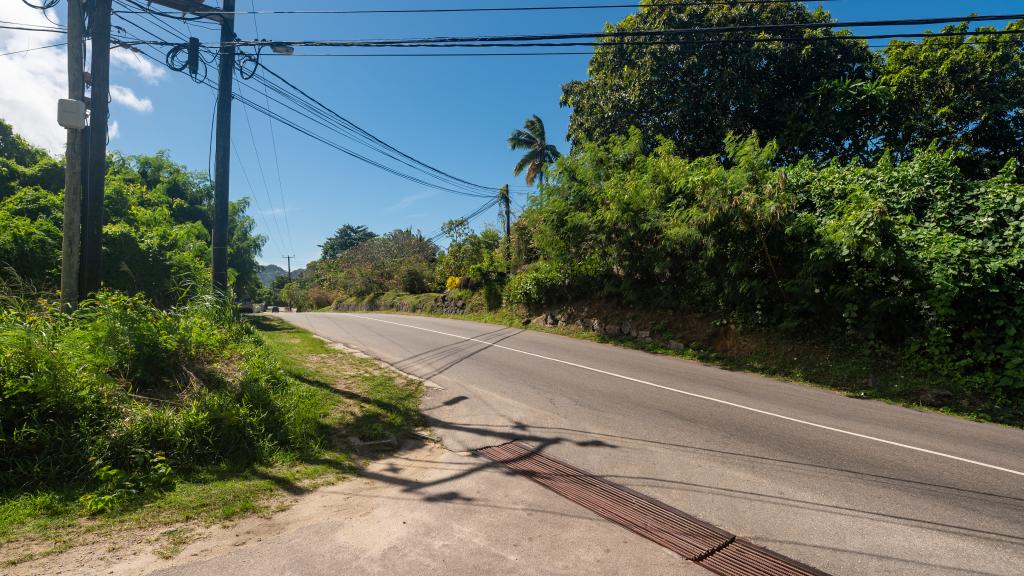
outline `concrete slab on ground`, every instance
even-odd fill
[[[244,540],[236,547],[218,552],[202,541],[192,544],[178,556],[183,563],[157,572],[161,576],[301,575],[384,574],[391,576],[434,574],[477,576],[483,574],[571,575],[582,574],[709,575],[707,571],[648,541],[598,517],[525,478],[509,475],[504,469],[480,457],[450,452],[436,445],[427,445],[371,464],[362,477],[318,490],[289,510],[267,521],[294,527],[256,542],[245,542],[245,525],[233,529]],[[193,555],[204,560],[187,561]]]

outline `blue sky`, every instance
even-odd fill
[[[510,173],[518,155],[506,149],[505,138],[530,115],[537,114],[546,122],[549,140],[567,152],[565,136],[570,110],[559,108],[560,86],[568,81],[587,77],[587,55],[547,57],[457,58],[337,58],[267,57],[267,65],[369,131],[407,153],[465,179],[487,185],[524,184]],[[405,226],[431,233],[445,220],[473,211],[482,201],[426,189],[359,162],[278,124],[274,129],[284,194],[279,191],[269,121],[261,115],[234,105],[233,137],[239,154],[232,167],[231,198],[250,196],[256,200],[252,208],[260,232],[271,237],[260,261],[283,265],[286,252],[297,255],[292,266],[302,266],[319,255],[317,244],[343,223],[365,224],[378,233]],[[628,9],[565,12],[327,16],[258,15],[258,36],[251,16],[239,16],[237,33],[241,38],[302,39],[354,39],[446,35],[546,33],[593,31],[630,13]],[[151,153],[165,148],[175,160],[197,170],[207,170],[213,92],[176,73],[162,75],[124,61],[112,71],[112,82],[129,90],[113,101],[111,117],[118,129],[110,147],[127,153]],[[842,0],[825,4],[838,20],[902,18],[1024,11],[1019,1],[885,0]],[[374,1],[274,0],[237,0],[237,9],[341,9],[610,3],[603,0],[505,0],[490,2],[463,0]],[[475,220],[476,228],[497,221],[495,209]],[[215,33],[192,27],[202,40],[215,41]],[[316,48],[297,48],[297,54],[324,51]],[[169,24],[187,33],[184,24]]]

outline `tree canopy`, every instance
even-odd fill
[[[723,154],[726,134],[754,134],[777,143],[776,164],[795,163],[806,156],[821,165],[836,160],[877,162],[888,149],[899,162],[935,141],[942,148],[962,153],[956,162],[972,177],[994,177],[1009,159],[1024,160],[1024,44],[1013,35],[931,37],[918,42],[893,41],[883,52],[872,52],[863,40],[841,40],[850,33],[828,29],[785,30],[757,29],[694,37],[693,43],[663,44],[642,36],[625,43],[609,41],[597,48],[590,64],[588,79],[563,85],[562,105],[572,107],[568,137],[575,146],[587,141],[600,143],[637,127],[648,150],[656,148],[660,136],[673,142],[677,153],[688,158]],[[808,10],[802,1],[764,5],[720,4],[644,7],[608,29],[618,31],[636,31],[835,22],[823,9]],[[967,24],[945,29],[958,35],[969,31]],[[1024,23],[1009,23],[1008,30],[1021,30]]]
[[[568,136],[575,146],[584,141],[603,142],[613,135],[625,135],[631,127],[638,128],[649,146],[654,146],[658,135],[674,142],[679,153],[690,158],[723,152],[722,143],[729,132],[745,134],[753,132],[778,141],[782,159],[798,159],[806,154],[828,154],[846,147],[849,136],[827,130],[807,130],[822,119],[821,87],[832,81],[866,81],[877,58],[863,43],[819,40],[838,36],[828,28],[802,31],[757,31],[758,42],[748,42],[750,31],[716,35],[706,43],[699,35],[694,43],[660,44],[655,38],[636,37],[625,43],[609,41],[598,47],[590,63],[588,79],[564,84],[562,103],[573,108]],[[798,24],[831,22],[830,14],[821,10],[810,11],[800,2],[759,5],[701,4],[644,8],[607,29],[620,32],[774,24]],[[769,40],[805,36],[808,43]]]
[[[344,252],[370,239],[374,238],[378,235],[371,231],[364,225],[354,226],[350,224],[345,224],[336,230],[336,232],[321,245],[319,245],[322,251],[321,259],[333,259],[338,257]]]
[[[926,148],[933,140],[942,148],[960,153],[957,163],[974,177],[993,177],[1011,158],[1024,165],[1024,45],[1018,36],[959,36],[926,38],[919,42],[893,41],[885,51],[877,82],[884,90],[872,96],[882,100],[874,105],[882,118],[882,144],[899,159],[911,157],[915,148]],[[1008,24],[1007,30],[1024,30],[1024,21]],[[946,29],[960,34],[968,31],[967,24]]]

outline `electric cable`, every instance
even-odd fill
[[[285,197],[281,167],[279,159],[279,150],[276,138],[273,121],[267,117],[267,122],[270,133],[272,145],[272,149],[274,154],[275,170],[278,186],[279,196],[282,206],[290,255],[295,253],[293,241],[288,215],[288,211]],[[271,109],[269,96],[267,93],[267,88],[263,86],[263,91],[267,108]],[[259,25],[256,17],[253,16],[254,30],[259,37]],[[255,0],[250,0],[250,5],[255,11]]]
[[[756,5],[789,4],[793,0],[709,0],[707,1],[673,2],[654,2],[646,4],[633,3],[624,4],[567,5],[545,6],[475,7],[467,8],[371,9],[343,10],[258,10],[228,12],[220,10],[198,10],[194,13],[203,17],[210,15],[352,15],[385,14],[475,13],[488,12],[557,11],[656,8],[687,7],[706,7],[724,5]],[[179,18],[174,12],[159,12],[160,15]],[[821,3],[839,1],[837,0],[816,0]]]
[[[937,24],[986,22],[1024,19],[1024,13],[994,15],[974,15],[950,17],[834,22],[811,22],[776,24],[760,24],[678,29],[592,32],[550,34],[504,35],[455,37],[451,36],[426,37],[401,39],[361,40],[300,40],[294,41],[244,40],[232,42],[235,46],[264,46],[277,45],[300,46],[352,46],[363,47],[386,46],[414,46],[418,47],[435,44],[454,46],[478,45],[482,43],[518,43],[560,40],[626,38],[653,38],[702,34],[709,34],[850,28],[913,26]]]
[[[65,42],[58,43],[41,46],[25,49],[3,53],[0,53],[0,57],[9,56],[30,52],[35,51],[66,46],[69,43]]]
[[[494,189],[470,183],[439,170],[412,157],[389,145],[367,131],[356,125],[265,66],[259,66],[267,72],[310,101],[306,103],[296,102],[294,95],[260,75],[255,76],[263,85],[277,92],[284,98],[291,98],[293,103],[305,109],[306,113],[296,107],[276,98],[271,99],[321,125],[347,137],[353,137],[372,149],[406,165],[448,183],[440,186],[415,177],[413,181],[437,189],[458,194],[482,197],[490,197]],[[355,156],[384,170],[383,164],[373,161],[361,154]],[[167,26],[148,17],[147,20],[167,31]],[[146,29],[119,14],[120,19],[130,22],[142,31]],[[171,32],[184,39],[176,30]],[[161,39],[153,44],[165,44]],[[397,171],[389,169],[390,172],[397,175]],[[114,0],[120,2],[124,0]]]
[[[57,6],[60,2],[60,0],[46,0],[40,4],[35,4],[27,0],[22,0],[24,4],[32,8],[40,10],[48,10],[53,8]]]

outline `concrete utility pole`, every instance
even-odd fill
[[[214,221],[212,239],[212,276],[214,290],[227,290],[229,191],[231,117],[233,75],[235,63],[235,46],[231,43],[235,42],[234,22],[235,0],[224,0],[222,9],[221,32],[217,109],[215,167]]]
[[[196,14],[221,24],[219,63],[218,94],[216,109],[216,142],[214,176],[214,217],[212,237],[212,283],[215,290],[223,291],[227,289],[228,233],[229,203],[230,142],[233,73],[235,64],[235,47],[231,43],[235,41],[234,22],[235,0],[224,0],[221,10],[209,7],[199,0],[151,0],[151,3],[160,5],[186,13]]]
[[[292,255],[290,256],[283,256],[287,261],[287,274],[288,280],[290,283],[292,279],[291,270],[291,259],[295,257],[296,256]]]
[[[67,139],[63,220],[62,264],[61,277],[61,302],[64,309],[75,309],[79,299],[79,276],[81,252],[82,182],[82,148],[83,130],[68,128]],[[84,102],[84,30],[84,16],[82,0],[68,0],[67,15],[68,41],[68,99]]]
[[[106,145],[108,132],[110,41],[112,0],[93,0],[93,10],[90,18],[92,59],[91,72],[91,111],[88,144],[87,183],[85,207],[83,216],[82,253],[80,274],[82,295],[93,293],[99,290],[101,282],[101,265],[104,185],[106,169]]]
[[[509,272],[511,272],[511,239],[510,235],[511,229],[511,219],[510,196],[509,186],[507,184],[500,188],[498,194],[499,200],[503,206],[504,213],[505,251],[506,262],[509,268]]]

